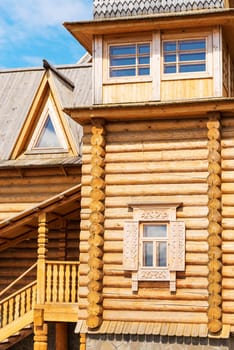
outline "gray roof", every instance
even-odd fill
[[[159,13],[167,13],[188,11],[205,9],[224,8],[224,0],[143,0],[94,0],[94,19],[98,19],[116,17],[132,16],[141,15],[149,15]]]
[[[4,70],[0,71],[0,157],[0,161],[5,161],[9,159],[20,132],[23,126],[40,84],[45,72],[44,68],[36,68],[34,69],[26,69]],[[65,76],[73,82],[75,86],[73,91],[66,86],[66,82],[58,79],[55,74],[52,77],[56,94],[61,104],[62,108],[67,107],[91,105],[91,65],[86,64],[84,65],[79,65],[56,67]],[[70,116],[64,115],[69,124],[73,138],[78,149],[81,141],[82,133],[82,128],[69,117]]]

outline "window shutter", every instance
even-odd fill
[[[131,221],[127,221],[124,223],[124,227],[123,248],[123,269],[125,270],[134,271],[138,270],[138,248],[139,240],[138,235],[139,225],[138,221],[134,221],[132,220]]]
[[[185,267],[185,223],[181,221],[171,221],[169,227],[169,243],[168,241],[169,247],[169,270],[172,271],[184,271]]]

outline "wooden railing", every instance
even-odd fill
[[[79,262],[55,261],[46,261],[46,273],[45,296],[45,303],[78,303],[78,274]]]
[[[23,316],[27,313],[32,310],[35,304],[36,300],[36,280],[26,286],[20,290],[11,295],[0,302],[1,327],[4,327]]]

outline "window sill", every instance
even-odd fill
[[[152,82],[152,78],[151,76],[147,77],[146,76],[142,77],[135,77],[117,78],[110,78],[106,79],[103,81],[103,85],[121,84],[130,84],[139,83]]]
[[[186,73],[168,74],[163,74],[162,78],[161,79],[162,81],[175,80],[185,80],[202,79],[206,79],[213,78],[213,77],[210,73],[206,72],[202,73]]]

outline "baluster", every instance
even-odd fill
[[[3,326],[7,325],[8,321],[8,311],[9,303],[7,300],[3,305],[3,311],[2,326],[5,327]]]
[[[31,293],[32,289],[31,287],[27,289],[26,292],[26,312],[30,311],[31,309]]]
[[[64,266],[62,263],[59,267],[59,302],[64,302]]]
[[[25,291],[23,291],[20,295],[20,316],[24,315],[26,311],[25,309],[26,295]]]
[[[58,269],[57,265],[54,265],[53,268],[53,294],[52,300],[53,302],[57,302],[57,294],[58,280],[57,282],[58,276]]]
[[[32,308],[33,308],[36,302],[37,292],[37,285],[36,285],[32,287],[32,297],[31,304]]]
[[[70,268],[71,268],[69,264],[66,265],[65,274],[65,302],[70,302],[70,277],[71,279]]]
[[[71,275],[72,279],[71,288],[71,302],[74,303],[76,302],[77,285],[76,282],[76,266],[74,265],[72,265],[72,271]]]
[[[47,264],[47,275],[46,292],[46,300],[47,302],[51,302],[51,291],[52,279],[52,275],[51,264]]]
[[[15,312],[14,319],[17,320],[15,319],[19,318],[20,312],[19,313],[20,309],[20,295],[16,295],[15,300]]]
[[[9,301],[9,308],[8,319],[8,323],[12,322],[13,321],[14,307],[14,299],[11,298]]]

